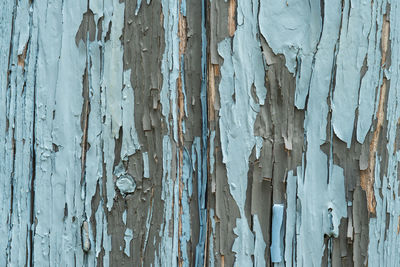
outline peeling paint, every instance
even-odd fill
[[[144,178],[150,178],[149,165],[148,153],[146,152],[145,152],[142,154],[143,158],[143,164],[144,168],[143,175]]]
[[[240,0],[210,1],[129,1],[111,0],[76,3],[58,0],[45,2],[27,1],[6,1],[0,4],[0,163],[0,266],[112,266],[117,263],[122,266],[315,266],[399,266],[399,160],[400,104],[398,89],[399,51],[398,2],[385,0],[303,1]]]
[[[131,229],[127,228],[124,235],[125,247],[124,252],[129,258],[130,256],[130,242],[132,241],[133,235],[133,231]]]
[[[221,70],[221,81],[219,87],[221,105],[220,116],[220,127],[223,161],[226,165],[229,187],[231,193],[239,208],[240,216],[236,221],[236,227],[234,231],[237,236],[232,249],[236,254],[235,264],[241,266],[248,266],[253,264],[251,257],[254,252],[254,236],[250,229],[244,212],[247,184],[248,159],[256,141],[253,132],[253,127],[260,104],[264,103],[266,92],[264,85],[264,74],[263,69],[258,67],[263,65],[259,40],[257,39],[258,27],[257,21],[258,7],[258,1],[247,2],[238,1],[237,12],[238,26],[232,41],[228,38],[218,44],[218,51],[224,60]],[[255,86],[258,104],[251,95],[251,86]]]
[[[272,228],[272,232],[271,253],[271,261],[274,263],[278,263],[282,261],[282,254],[281,249],[283,245],[282,243],[283,243],[281,239],[281,235],[283,220],[284,206],[281,204],[274,204],[273,209]]]

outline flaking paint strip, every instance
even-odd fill
[[[266,263],[264,255],[265,255],[266,244],[264,240],[260,223],[257,214],[253,215],[253,223],[254,221],[253,229],[255,236],[254,258],[254,266],[257,267],[261,267],[266,266]]]
[[[130,242],[132,241],[133,237],[133,233],[132,229],[128,228],[125,231],[124,235],[125,247],[124,252],[129,258],[130,256]]]
[[[334,62],[336,45],[339,32],[341,17],[341,3],[336,1],[326,1],[324,7],[324,30],[320,38],[317,51],[315,55],[313,73],[310,81],[307,107],[304,124],[306,139],[307,149],[303,156],[301,176],[298,180],[297,192],[300,216],[296,216],[296,263],[302,266],[321,266],[321,260],[324,253],[324,235],[334,236],[338,234],[340,219],[347,216],[347,205],[345,196],[344,175],[342,168],[333,164],[320,147],[326,140],[327,119],[329,110],[327,100],[330,93],[330,79]],[[311,159],[305,163],[304,158]],[[310,229],[314,230],[310,236]]]
[[[146,178],[150,178],[149,167],[149,163],[148,154],[147,152],[143,152],[142,154],[143,160],[143,177]]]
[[[192,179],[192,173],[191,162],[190,157],[188,151],[184,148],[183,155],[183,163],[182,178],[182,182],[184,187],[182,193],[182,197],[181,201],[182,205],[182,213],[181,217],[182,223],[182,232],[180,238],[180,249],[182,254],[181,256],[183,259],[183,266],[190,266],[189,261],[187,248],[189,243],[191,239],[191,226],[190,211],[189,202],[190,204],[189,196],[190,190],[189,192],[189,187],[191,187]]]
[[[238,25],[233,40],[227,38],[218,44],[218,52],[224,60],[221,70],[221,80],[219,85],[220,101],[220,132],[223,161],[226,165],[229,187],[231,193],[239,208],[240,217],[236,219],[236,227],[233,232],[237,235],[232,248],[235,253],[235,265],[242,266],[252,266],[253,262],[251,257],[254,253],[254,235],[251,231],[246,219],[244,209],[246,197],[247,185],[248,160],[256,141],[254,135],[254,124],[260,105],[264,104],[266,93],[264,85],[264,68],[259,68],[264,65],[260,48],[260,42],[258,38],[258,26],[257,15],[259,10],[258,1],[245,1],[239,0],[237,4],[237,17]],[[254,86],[259,103],[252,97],[252,86]]]
[[[296,200],[297,188],[297,177],[293,175],[293,171],[289,171],[287,178],[287,199],[286,206],[287,204],[286,215],[286,220],[285,243],[285,265],[289,267],[296,266],[296,261],[295,257],[296,253],[296,228],[297,206]],[[300,174],[302,173],[301,167],[297,167],[297,173]]]
[[[397,2],[391,0],[389,21],[390,23],[391,65],[386,77],[391,80],[387,98],[387,107],[385,119],[387,120],[387,142],[386,146],[387,156],[387,162],[383,161],[384,159],[383,155],[375,154],[374,183],[374,193],[376,201],[376,218],[370,218],[369,229],[368,266],[400,266],[400,260],[397,253],[400,246],[400,236],[398,233],[398,220],[400,213],[399,191],[400,183],[399,185],[398,171],[400,159],[400,152],[395,150],[396,135],[398,135],[397,126],[400,116],[400,100],[398,86],[400,60],[399,55],[400,42],[397,36],[400,34],[398,25],[399,25],[400,8]],[[382,169],[383,165],[387,168],[386,172]]]
[[[278,263],[282,261],[282,252],[281,247],[283,247],[283,241],[281,238],[281,233],[283,221],[284,205],[280,204],[274,204],[272,214],[273,212],[272,223],[272,228],[271,249],[270,247],[271,255],[271,261],[274,263]]]
[[[162,0],[162,9],[164,16],[163,26],[165,31],[165,48],[161,64],[161,71],[163,78],[162,88],[161,90],[160,97],[162,108],[162,113],[165,119],[168,131],[171,123],[172,125],[173,140],[178,143],[177,100],[177,80],[179,76],[180,63],[179,50],[178,24],[179,18],[179,4],[177,1],[169,0]],[[172,122],[168,122],[170,111],[172,115]]]
[[[332,124],[336,135],[342,140],[347,143],[347,147],[350,148],[354,125],[355,115],[355,111],[358,106],[358,99],[360,84],[360,74],[364,59],[368,51],[368,36],[371,29],[371,23],[376,24],[375,20],[371,21],[371,17],[373,4],[365,4],[364,0],[353,1],[347,0],[344,5],[343,14],[349,14],[349,16],[343,15],[336,66],[336,72],[335,89],[333,93],[332,116]],[[372,87],[370,90],[375,90],[372,83],[368,85]]]
[[[84,3],[57,2],[50,2],[46,9],[39,3],[33,2],[34,16],[34,24],[38,25],[38,51],[36,75],[36,117],[35,122],[37,143],[35,147],[37,152],[36,165],[35,194],[35,210],[34,217],[37,222],[34,237],[33,263],[38,266],[53,265],[83,265],[84,252],[81,248],[79,229],[84,220],[81,216],[84,204],[80,196],[81,188],[75,177],[80,177],[81,163],[80,159],[82,134],[79,118],[82,108],[82,80],[76,77],[82,77],[86,63],[86,48],[83,44],[76,47],[74,37],[79,26],[81,17],[87,7]],[[76,214],[75,221],[71,223],[71,218],[60,223],[64,215],[65,204],[67,204],[70,214]],[[52,143],[60,148],[56,154],[52,152]],[[59,257],[59,251],[64,251],[64,257]],[[78,245],[78,249],[73,250],[67,249]],[[49,196],[57,196],[53,200]],[[68,9],[72,12],[63,12]]]
[[[198,197],[199,219],[199,234],[198,243],[196,247],[196,253],[195,266],[199,267],[204,265],[204,258],[207,229],[207,221],[206,192],[208,176],[207,163],[208,128],[207,107],[207,47],[206,24],[206,5],[205,0],[201,0],[201,5],[201,89],[200,93],[201,113],[201,139],[196,137],[194,142],[197,142],[196,151],[197,149],[197,159],[198,181]],[[192,154],[193,152],[193,146],[192,148]]]
[[[135,119],[134,112],[135,114],[134,105],[134,89],[132,86],[130,81],[131,77],[131,71],[130,69],[123,72],[123,81],[124,85],[122,91],[122,106],[121,104],[122,112],[122,121],[124,132],[123,130],[121,153],[121,158],[124,160],[128,160],[128,157],[132,155],[139,149],[140,149],[140,145],[135,126]]]
[[[214,247],[215,226],[214,212],[214,208],[210,208],[209,215],[209,217],[211,221],[211,231],[208,242],[209,243],[208,247],[209,247],[208,255],[209,259],[209,266],[215,266]]]
[[[173,240],[177,233],[173,232],[173,237],[171,237],[170,232],[170,222],[175,223],[175,221],[172,217],[173,206],[174,184],[173,180],[171,176],[171,166],[172,156],[171,151],[172,151],[170,136],[163,136],[163,168],[162,187],[162,191],[161,198],[164,203],[164,217],[159,234],[161,241],[159,245],[159,249],[158,253],[159,257],[155,257],[155,266],[175,266],[178,258],[177,250],[176,252],[173,248]]]
[[[103,143],[104,161],[106,165],[106,171],[107,207],[110,212],[113,205],[113,200],[115,196],[115,190],[113,178],[113,173],[115,138],[119,138],[119,131],[123,121],[123,111],[121,107],[122,91],[124,82],[123,63],[123,48],[120,38],[122,34],[124,23],[124,17],[125,3],[119,3],[119,0],[113,0],[104,4],[104,13],[108,15],[104,19],[104,25],[112,25],[109,41],[103,43],[104,53],[101,58],[104,58],[103,68],[104,72],[102,79],[101,86],[105,92],[102,96],[101,102],[104,103],[101,114],[105,115],[106,120],[103,127],[103,139],[108,141]],[[103,31],[104,39],[107,31]]]
[[[300,109],[304,109],[309,88],[312,71],[314,52],[318,44],[322,27],[320,1],[283,1],[267,0],[265,1],[260,1],[260,11],[258,16],[261,33],[275,54],[284,54],[286,61],[286,66],[290,72],[296,76],[295,106]]]

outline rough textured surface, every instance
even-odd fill
[[[0,2],[0,266],[399,266],[400,204],[399,200],[400,94],[399,84],[400,5],[394,0],[312,0],[224,0],[163,0],[45,1],[17,0]]]

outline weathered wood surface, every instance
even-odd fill
[[[399,136],[400,100],[400,56],[400,8],[398,1],[380,0],[285,0],[106,0],[102,1],[40,0],[0,1],[0,266],[400,266]]]

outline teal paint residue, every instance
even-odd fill
[[[291,73],[296,74],[295,106],[300,109],[304,109],[309,88],[310,79],[311,79],[314,55],[317,45],[319,41],[322,27],[320,1],[294,0],[280,1],[270,0],[260,1],[260,10],[259,15],[260,31],[275,54],[284,54],[286,61],[286,66]]]
[[[254,123],[261,104],[262,105],[266,96],[266,90],[264,86],[264,73],[263,62],[258,36],[258,1],[238,1],[237,10],[237,17],[238,25],[233,40],[227,38],[218,44],[218,52],[224,60],[221,70],[221,79],[219,87],[220,99],[220,131],[223,161],[226,165],[229,187],[231,193],[239,208],[240,217],[236,219],[236,226],[233,231],[237,235],[232,249],[235,253],[235,265],[242,266],[253,266],[252,256],[254,252],[254,236],[248,225],[244,210],[247,187],[248,160],[252,150],[256,143],[254,135]],[[254,85],[259,104],[253,97],[251,91]]]

